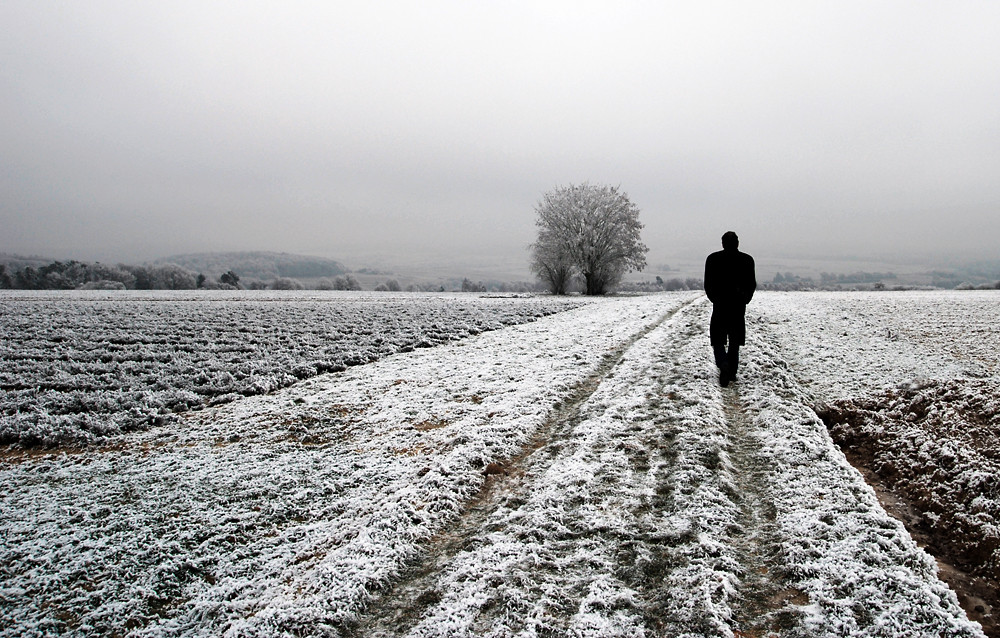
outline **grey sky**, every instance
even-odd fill
[[[0,251],[107,260],[142,260],[180,252],[262,249],[350,257],[375,254],[450,255],[523,259],[534,234],[534,204],[551,187],[585,181],[621,185],[641,209],[651,264],[707,253],[731,227],[754,254],[885,255],[995,257],[1000,217],[1000,3],[981,1],[917,2],[227,2],[57,2],[8,0],[0,4]]]

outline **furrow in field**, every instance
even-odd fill
[[[337,374],[317,377],[270,395],[250,398],[193,414],[179,427],[161,427],[128,439],[117,453],[46,457],[0,467],[5,482],[19,486],[0,501],[4,594],[0,624],[17,627],[26,636],[85,627],[92,633],[152,635],[324,633],[345,625],[418,554],[422,543],[455,521],[464,505],[481,490],[484,466],[524,449],[554,403],[566,400],[579,380],[593,373],[605,354],[692,296],[599,300],[572,311],[444,346],[402,354]]]
[[[554,406],[549,416],[528,445],[497,468],[497,474],[489,478],[482,491],[470,505],[459,523],[435,538],[428,545],[424,559],[410,569],[406,577],[378,600],[352,633],[356,635],[401,635],[414,628],[423,614],[432,613],[431,608],[441,603],[444,597],[455,593],[442,593],[441,575],[461,563],[474,564],[480,556],[469,552],[493,532],[506,526],[499,521],[511,516],[536,493],[548,491],[553,496],[550,485],[541,484],[553,471],[553,467],[571,457],[585,453],[576,434],[577,428],[588,419],[593,418],[595,410],[591,400],[607,377],[617,373],[634,344],[699,301],[695,299],[682,306],[673,308],[606,354],[592,373],[578,384],[565,400]],[[481,618],[472,622],[477,632],[491,622]],[[575,537],[577,533],[564,530],[560,535]],[[415,631],[419,633],[428,631],[418,627]]]
[[[685,294],[597,300],[575,310],[429,350],[411,352],[192,415],[181,427],[161,427],[129,438],[112,454],[48,455],[0,465],[0,479],[18,487],[0,497],[0,623],[13,635],[87,634],[182,635],[562,636],[982,636],[935,574],[934,563],[881,508],[873,493],[845,460],[812,410],[782,325],[768,314],[783,297],[755,298],[739,384],[719,389],[707,333],[709,305]]]
[[[826,428],[809,406],[809,396],[792,371],[797,362],[787,359],[770,322],[754,316],[746,350],[750,352],[737,389],[739,402],[734,404],[734,455],[745,457],[751,484],[765,485],[764,513],[773,506],[774,522],[759,527],[762,546],[778,560],[777,581],[748,579],[742,604],[747,618],[764,613],[746,626],[750,635],[768,635],[768,630],[791,636],[983,636],[978,625],[968,621],[955,596],[939,578],[933,560],[917,546],[900,523],[884,512],[875,495],[832,442]],[[751,554],[746,565],[751,568],[758,562]]]
[[[739,583],[737,555],[728,547],[727,534],[739,517],[735,485],[726,466],[726,423],[714,382],[706,341],[702,342],[707,315],[703,303],[683,309],[634,344],[580,408],[579,422],[528,458],[524,476],[500,480],[519,483],[502,497],[478,528],[461,535],[460,552],[436,564],[412,584],[403,604],[382,606],[357,630],[357,635],[467,636],[507,636],[522,633],[595,636],[682,635],[731,636],[732,603]]]
[[[980,635],[936,577],[926,557],[884,513],[838,454],[764,334],[751,339],[752,356],[739,386],[726,390],[718,388],[706,336],[707,305],[687,306],[636,342],[582,403],[567,428],[526,458],[521,473],[499,479],[492,503],[469,528],[456,531],[447,554],[429,562],[395,603],[382,603],[354,633],[369,636],[506,636],[524,634],[595,636],[693,636]]]

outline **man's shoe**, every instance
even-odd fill
[[[728,386],[730,381],[730,377],[726,371],[721,371],[719,378],[720,385],[724,388]]]

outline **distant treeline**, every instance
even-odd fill
[[[187,290],[200,289],[301,290],[306,288],[318,290],[362,290],[363,286],[353,274],[348,273],[332,277],[310,278],[307,283],[288,276],[279,276],[269,280],[242,278],[233,268],[211,278],[175,264],[134,265],[91,263],[71,260],[46,263],[37,260],[28,266],[25,261],[0,263],[0,288],[31,290],[62,290],[83,289],[106,290]],[[848,274],[821,273],[819,281],[787,272],[778,272],[771,281],[759,282],[760,289],[785,291],[808,290],[836,290],[854,286],[866,289],[887,290],[886,281],[897,280],[897,275],[891,272],[859,272]],[[402,286],[396,279],[388,278],[383,282],[367,284],[376,291],[443,292],[448,291],[516,293],[537,292],[545,288],[538,282],[474,281],[470,279],[450,279],[437,283],[412,283]],[[654,281],[624,282],[617,288],[623,292],[649,292],[703,289],[703,280],[695,278],[675,278],[667,279],[657,276]],[[934,271],[932,286],[937,288],[978,289],[1000,288],[1000,282],[984,281],[945,271]],[[370,276],[376,272],[367,269],[356,272]],[[581,285],[576,281],[569,288],[578,292]]]
[[[847,274],[835,274],[825,272],[821,273],[821,282],[824,284],[844,284],[867,283],[875,283],[886,280],[894,280],[898,277],[895,273],[891,272],[882,273],[878,272],[862,272]]]
[[[698,290],[703,290],[704,284],[702,279],[694,278],[672,278],[664,280],[661,276],[656,276],[654,281],[630,282],[622,282],[617,288],[624,292],[648,292],[671,291]]]
[[[92,263],[71,260],[29,265],[0,263],[0,288],[30,290],[179,290],[212,289],[285,290],[364,290],[362,284],[354,274],[348,273],[332,277],[309,278],[306,283],[290,276],[278,276],[268,280],[242,278],[233,268],[217,276],[209,277],[174,264],[133,265]],[[390,278],[383,282],[367,284],[375,291],[440,292],[450,291],[477,292],[534,292],[540,289],[539,284],[534,282],[473,281],[469,279],[452,279],[439,283],[413,283],[403,286],[396,279]],[[300,276],[313,273],[307,269]],[[358,271],[370,275],[371,271]]]
[[[842,290],[847,289],[896,290],[911,289],[916,286],[889,282],[898,281],[897,274],[890,272],[883,273],[875,272],[859,272],[848,274],[821,273],[819,282],[810,277],[801,277],[788,272],[784,273],[778,272],[771,282],[761,282],[760,288],[766,290],[790,291],[809,290]],[[967,290],[976,289],[982,290],[991,289],[1000,289],[1000,281],[993,282],[980,280],[971,282],[960,274],[941,271],[932,271],[930,287],[935,288]]]
[[[112,265],[71,260],[65,262],[57,261],[41,266],[26,266],[11,269],[0,263],[0,287],[5,288],[32,290],[119,289],[151,290],[156,289],[183,290],[208,285],[205,277],[174,265],[150,266]]]
[[[247,252],[217,252],[177,255],[155,261],[152,265],[177,265],[191,272],[206,274],[209,279],[217,278],[228,270],[236,272],[247,281],[252,280],[267,282],[283,278],[303,279],[322,278],[333,278],[348,274],[348,269],[338,261],[311,256],[261,251]]]
[[[296,290],[305,288],[301,282],[287,277],[278,277],[268,282],[253,280],[241,283],[240,276],[231,269],[212,279],[201,273],[196,273],[175,264],[139,265],[89,263],[72,260],[67,262],[57,261],[41,266],[26,266],[8,269],[6,265],[0,263],[0,288],[31,290],[66,290],[81,289],[104,290],[174,290],[213,289],[256,289]],[[323,290],[361,290],[362,286],[352,274],[321,279],[312,287]],[[397,282],[391,289],[400,290]]]

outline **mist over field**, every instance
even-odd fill
[[[844,272],[962,265],[996,257],[994,239],[1000,235],[1000,112],[995,108],[1000,90],[1000,6],[972,1],[926,4],[889,1],[827,4],[709,2],[694,4],[518,2],[494,6],[448,1],[424,3],[204,3],[184,0],[155,6],[109,0],[79,4],[12,1],[0,6],[6,36],[0,51],[0,253],[132,264],[192,253],[266,250],[319,256],[359,268],[513,279],[527,276],[527,247],[535,238],[533,208],[545,191],[570,183],[618,184],[640,208],[651,278],[665,264],[688,276],[731,228],[767,272]]]

